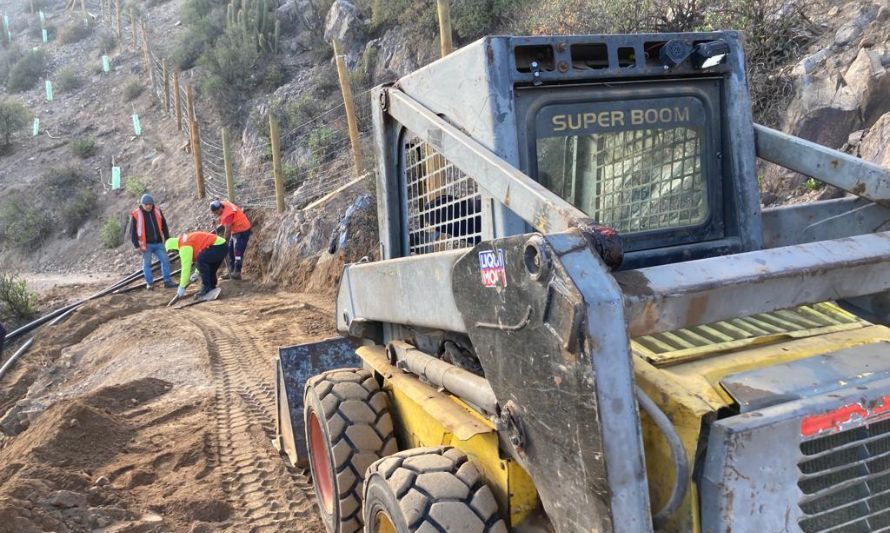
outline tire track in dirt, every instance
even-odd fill
[[[307,476],[289,470],[270,442],[274,437],[275,395],[272,386],[275,372],[270,359],[262,354],[264,350],[255,341],[258,335],[249,328],[230,321],[220,326],[220,316],[205,312],[194,312],[191,319],[205,334],[215,391],[212,413],[215,425],[212,461],[222,473],[223,489],[235,512],[233,519],[233,530],[254,532],[287,530],[304,531],[323,531],[323,527],[316,514],[312,486]]]

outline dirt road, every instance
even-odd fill
[[[333,335],[333,312],[330,298],[316,295],[269,293],[245,283],[224,285],[221,300],[176,311],[162,307],[173,293],[158,291],[118,295],[81,309],[62,324],[44,330],[28,356],[0,386],[0,531],[293,531],[323,531],[315,512],[311,482],[303,473],[287,469],[270,443],[274,433],[274,357],[279,346]]]

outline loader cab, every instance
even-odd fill
[[[735,31],[683,34],[540,37],[490,37],[469,46],[399,81],[402,90],[468,133],[509,162],[601,224],[613,227],[621,234],[625,252],[623,270],[760,249],[763,241],[755,163],[752,119],[745,78],[743,50]],[[510,207],[487,201],[464,176],[444,163],[437,164],[427,147],[412,145],[408,134],[401,157],[403,172],[402,235],[410,236],[402,255],[433,252],[533,230],[510,213]],[[467,96],[455,104],[455,91]]]

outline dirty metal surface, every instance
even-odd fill
[[[886,232],[727,256],[646,268],[613,274],[623,291],[630,335],[634,337],[802,305],[875,293],[890,289],[890,233]]]
[[[890,200],[890,170],[848,154],[760,125],[755,124],[756,151],[759,157],[800,173],[830,184],[861,197],[887,205]]]
[[[303,408],[304,386],[311,377],[326,371],[339,368],[353,368],[361,366],[361,362],[355,352],[357,345],[349,338],[335,337],[321,341],[279,348],[277,364],[277,394],[278,412],[276,447],[287,454],[292,464],[303,464],[308,458],[306,446]]]
[[[865,199],[853,197],[768,208],[763,211],[763,236],[765,249],[846,237],[890,230],[890,209]]]
[[[557,531],[651,531],[648,496],[627,340],[624,334],[620,295],[606,267],[579,231],[554,236],[524,235],[482,243],[465,254],[454,266],[452,280],[454,296],[470,338],[505,416],[506,441],[513,443],[514,455],[531,474],[547,512]]]
[[[889,439],[884,438],[886,428],[870,436],[857,435],[887,426],[890,380],[885,373],[881,378],[868,382],[852,379],[845,387],[823,394],[786,402],[719,420],[712,425],[701,483],[702,531],[731,531],[744,524],[744,530],[765,533],[795,531],[880,531],[882,526],[870,527],[868,520],[886,519],[888,505],[879,497],[890,481],[890,468],[885,453]]]
[[[844,387],[852,382],[865,383],[890,375],[890,342],[881,342],[849,348],[832,353],[726,376],[720,382],[739,404],[741,412],[748,412],[780,403],[823,394],[835,389]]]

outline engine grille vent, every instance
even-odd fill
[[[825,532],[848,533],[890,531],[890,420],[884,420],[804,442],[799,446],[805,458],[798,464],[801,475],[798,484],[804,495],[798,503],[805,516],[799,520],[800,529],[806,533]]]

